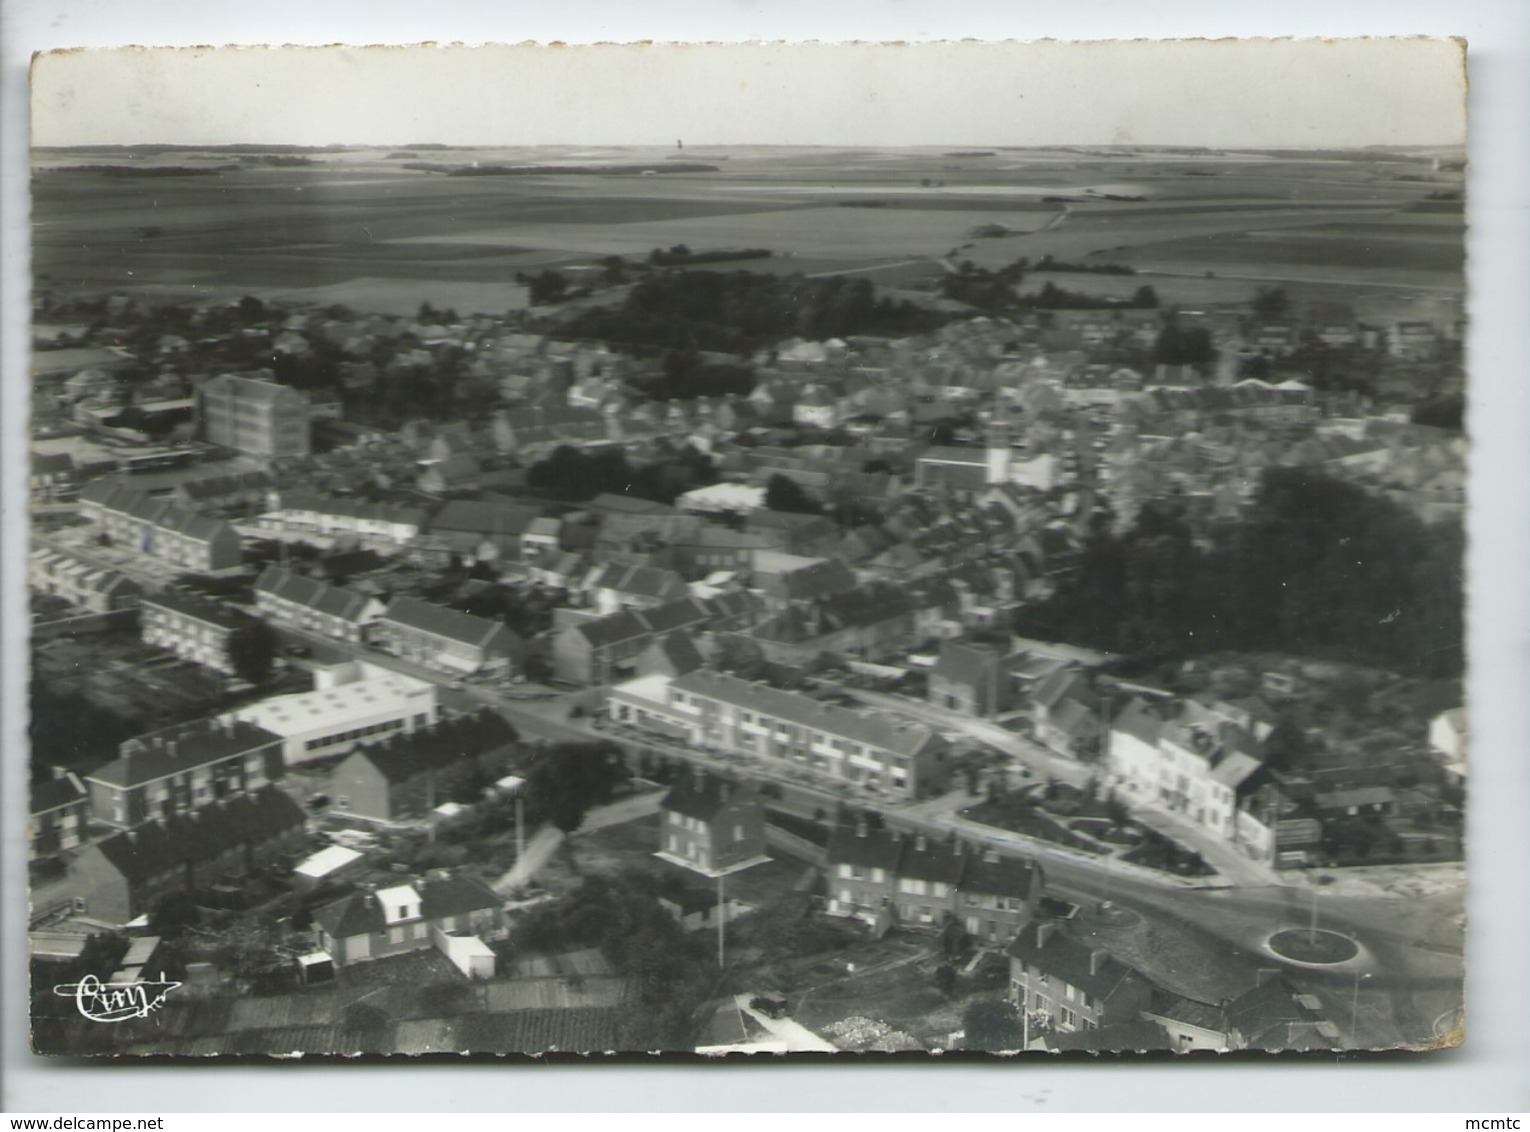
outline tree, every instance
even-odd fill
[[[1024,1041],[1024,1028],[1018,1009],[1009,1001],[988,999],[972,1002],[963,1012],[964,1044],[966,1049],[993,1052],[1007,1052],[1021,1049]]]
[[[1130,821],[1130,810],[1128,805],[1113,793],[1104,801],[1105,816],[1110,822],[1113,829],[1120,830]]]
[[[805,514],[821,514],[822,506],[808,495],[797,482],[781,473],[772,474],[767,482],[764,500],[767,510]]]
[[[567,280],[563,275],[549,268],[531,277],[519,276],[527,283],[530,303],[534,305],[544,305],[553,304],[565,297],[567,290]]]
[[[157,902],[150,916],[148,929],[150,934],[169,940],[177,938],[189,928],[197,926],[203,917],[192,893],[184,891],[169,892]]]
[[[1156,363],[1171,365],[1204,365],[1216,360],[1216,352],[1208,330],[1203,327],[1182,328],[1172,319],[1160,332],[1153,347],[1152,360]]]
[[[968,939],[967,934],[960,920],[954,917],[949,917],[943,927],[941,933],[941,947],[942,955],[949,961],[954,961],[960,958],[967,947]]]
[[[131,946],[131,941],[125,933],[93,933],[88,936],[74,967],[79,975],[93,974],[104,980],[112,975]]]
[[[528,681],[535,683],[544,683],[553,678],[554,674],[553,666],[546,656],[538,653],[532,653],[527,656],[522,664],[522,672]]]
[[[253,685],[264,685],[271,678],[276,652],[276,637],[270,627],[262,622],[255,622],[230,633],[227,643],[227,658],[239,678]]]
[[[1291,717],[1282,715],[1264,740],[1265,763],[1272,769],[1279,771],[1290,771],[1298,768],[1302,761],[1311,752],[1311,746],[1304,731]]]
[[[1259,288],[1251,304],[1253,312],[1261,319],[1282,319],[1289,313],[1290,305],[1289,298],[1284,288]]]
[[[569,835],[580,827],[589,808],[612,801],[618,787],[630,779],[630,772],[618,748],[609,742],[590,743],[560,743],[547,748],[536,758],[528,774],[527,793],[538,811],[560,831]]]
[[[1461,392],[1428,397],[1416,405],[1411,415],[1411,423],[1459,432],[1464,428],[1465,401]]]
[[[941,994],[948,998],[954,994],[957,986],[957,973],[955,967],[948,963],[941,963],[934,972],[934,982]]]
[[[278,924],[268,921],[244,921],[236,924],[225,932],[212,955],[214,963],[221,969],[247,981],[254,993],[273,993],[288,989],[296,982],[297,974],[291,958],[293,941]]]

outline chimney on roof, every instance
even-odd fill
[[[999,856],[996,851],[990,848],[985,850],[982,855],[982,859],[985,863],[994,864],[999,861]]]
[[[856,823],[856,836],[860,838],[865,838],[868,833],[868,828],[865,816],[863,814],[857,816]]]
[[[953,853],[959,858],[963,856],[966,847],[963,842],[958,839],[953,837],[952,842]]]
[[[1036,934],[1036,944],[1038,948],[1042,948],[1046,947],[1050,939],[1056,930],[1056,923],[1051,921],[1047,921],[1038,924]]]
[[[177,741],[173,739],[166,741],[166,748],[168,755],[175,758],[177,751]]]
[[[922,853],[926,851],[927,841],[925,835],[921,833],[915,835],[915,848],[916,852]]]
[[[720,800],[725,803],[729,801],[731,792],[731,784],[726,780],[720,780],[719,789]]]
[[[1108,957],[1108,952],[1102,949],[1097,948],[1090,951],[1090,975],[1098,975],[1100,968]]]

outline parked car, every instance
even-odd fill
[[[761,994],[753,997],[750,1001],[750,1008],[772,1019],[778,1019],[786,1015],[788,1008],[788,1003],[784,996],[773,994]]]

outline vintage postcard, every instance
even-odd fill
[[[1468,723],[1463,707],[1465,43],[1444,39],[1317,41],[154,49],[46,53],[33,66],[30,547],[31,1037],[38,1054],[139,1055],[1305,1051],[1444,1048],[1461,1042]]]

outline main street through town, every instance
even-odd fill
[[[1274,884],[1269,873],[1194,883],[1114,861],[1088,857],[1008,831],[967,821],[955,813],[971,801],[962,790],[912,805],[845,795],[828,784],[774,774],[758,762],[743,767],[735,760],[624,732],[617,734],[593,726],[589,715],[571,717],[574,705],[600,699],[590,691],[535,698],[482,684],[466,683],[370,648],[345,645],[314,635],[283,628],[283,636],[309,644],[317,655],[343,653],[437,683],[442,706],[458,712],[490,707],[509,720],[523,737],[536,741],[563,742],[613,738],[660,755],[747,774],[772,782],[780,793],[771,804],[804,817],[825,818],[843,801],[881,810],[893,825],[945,837],[953,833],[998,852],[1037,859],[1044,869],[1048,893],[1079,905],[1078,928],[1142,968],[1168,989],[1199,998],[1232,997],[1255,984],[1263,972],[1278,971],[1300,991],[1314,996],[1350,1048],[1420,1048],[1450,1040],[1461,999],[1464,940],[1464,891],[1458,866],[1434,866],[1434,882],[1388,890],[1385,885],[1348,880],[1342,872],[1285,874]],[[1278,930],[1314,928],[1350,936],[1359,946],[1359,954],[1348,962],[1319,966],[1287,961],[1269,949],[1267,941]],[[968,722],[967,733],[992,739],[984,725]],[[1037,773],[1061,771],[1049,757]],[[1427,879],[1427,866],[1414,872]]]

